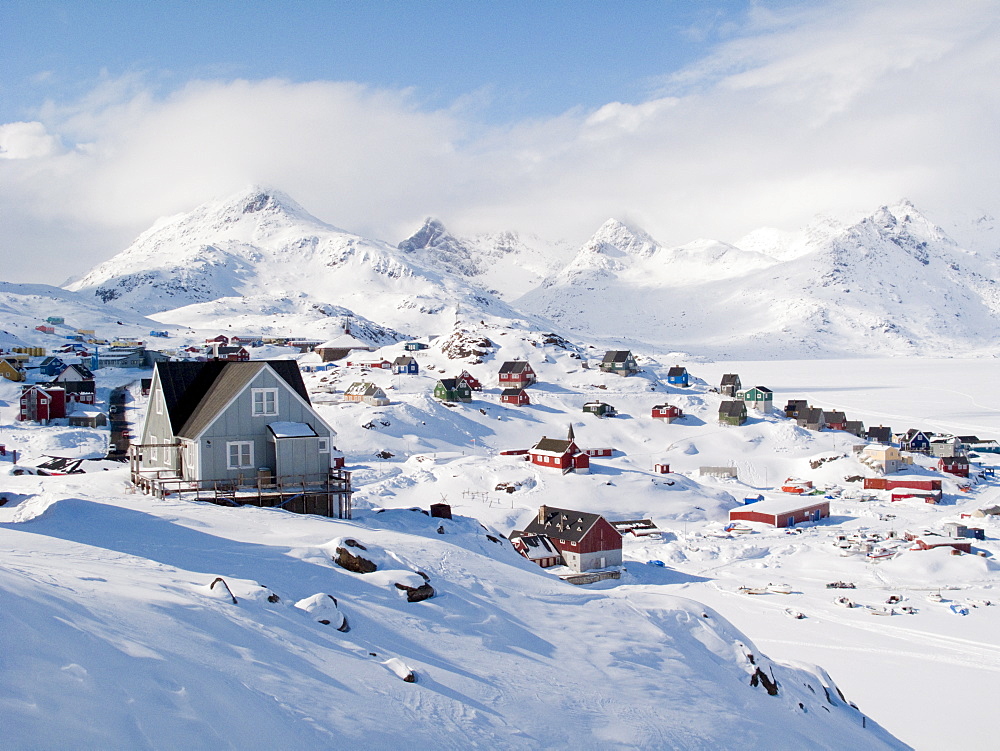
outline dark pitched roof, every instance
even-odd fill
[[[502,390],[501,396],[515,396],[525,392],[525,389],[519,387],[517,388],[507,388]]]
[[[607,363],[612,363],[625,362],[632,356],[630,351],[626,350],[627,351],[607,351],[604,356],[602,362]]]
[[[208,393],[224,373],[228,374],[226,385],[231,387],[235,382],[243,381],[244,385],[266,365],[271,367],[301,398],[310,403],[297,363],[291,360],[270,360],[246,362],[214,361],[196,362],[179,361],[157,362],[155,366],[169,417],[173,434],[178,435],[192,417]],[[221,397],[222,393],[216,393],[216,397]],[[202,409],[203,414],[208,410]]]
[[[667,377],[679,377],[685,375],[687,371],[685,367],[681,366],[673,366],[668,370]]]
[[[890,427],[877,426],[879,427],[869,427],[866,434],[868,438],[884,442],[890,442],[892,437],[892,432]]]
[[[807,407],[807,400],[802,400],[790,399],[787,403],[785,409],[788,410],[799,410]]]
[[[720,416],[733,417],[740,417],[745,414],[746,410],[745,404],[741,401],[735,400],[728,400],[721,403],[719,411]]]
[[[840,411],[824,410],[824,414],[825,418],[828,422],[834,422],[838,423],[846,421],[846,416],[844,412]]]
[[[532,520],[523,530],[523,534],[543,534],[549,537],[574,542],[578,542],[584,538],[589,531],[602,517],[597,514],[546,506],[539,510],[544,514],[544,521],[539,523],[537,512]]]
[[[459,388],[468,387],[464,380],[459,378],[444,378],[439,380],[439,382],[447,391],[453,391]]]
[[[951,456],[949,457],[943,457],[941,460],[943,463],[951,465],[968,465],[969,461],[966,457],[962,456]]]
[[[772,390],[767,387],[761,386],[755,386],[746,390],[749,391],[755,390],[764,394],[773,393]]]
[[[522,373],[526,370],[530,370],[530,365],[525,361],[507,361],[501,366],[499,373]]]
[[[555,439],[543,437],[531,449],[537,451],[550,452],[556,454],[565,454],[575,442],[571,439]]]
[[[805,412],[804,416],[803,416],[807,423],[818,424],[824,421],[824,409],[814,407],[810,407]]]
[[[859,433],[864,430],[864,426],[863,421],[846,421],[845,425],[848,432]]]
[[[732,385],[736,385],[740,380],[738,374],[724,374],[721,381],[722,386]]]

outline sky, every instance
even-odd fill
[[[1000,3],[981,1],[691,2],[645,0],[627,4],[580,0],[573,2],[307,2],[300,0],[136,3],[3,0],[0,11],[0,281],[59,284],[115,254],[157,219],[258,184],[281,188],[324,222],[396,244],[432,215],[458,234],[508,230],[582,243],[610,216],[641,226],[665,246],[708,237],[734,242],[761,225],[796,230],[821,213],[847,219],[907,197],[936,220],[996,213],[1000,90]]]

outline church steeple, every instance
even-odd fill
[[[575,436],[572,424],[570,424],[569,427],[568,431],[567,440],[571,441],[575,441]]]

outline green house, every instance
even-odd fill
[[[65,322],[64,317],[58,316],[50,316],[46,318],[46,322],[51,325],[63,325]]]
[[[599,401],[592,401],[583,405],[583,412],[587,413],[594,414],[600,417],[613,417],[617,415],[616,409],[612,405]]]
[[[437,380],[433,393],[434,397],[440,400],[450,402],[471,402],[471,388],[463,379],[451,378]]]
[[[721,403],[719,411],[719,424],[738,426],[745,424],[747,420],[747,410],[745,401],[732,400],[728,400]]]
[[[626,376],[640,372],[634,357],[630,351],[607,351],[599,367],[601,371]]]
[[[773,393],[769,388],[758,386],[749,389],[741,390],[736,393],[736,397],[744,402],[749,407],[761,412],[768,413],[772,412],[773,400]]]

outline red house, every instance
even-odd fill
[[[570,472],[589,473],[590,465],[590,456],[576,444],[572,427],[570,427],[567,440],[551,439],[543,436],[529,451],[529,459],[533,464],[561,470],[564,474]]]
[[[461,374],[458,377],[459,380],[464,380],[468,386],[472,391],[482,391],[482,386],[481,382],[470,374],[467,370],[463,370]]]
[[[806,522],[815,522],[830,516],[830,505],[828,500],[816,497],[801,497],[793,495],[767,499],[733,509],[729,513],[729,521],[744,521],[759,522],[778,527],[792,527],[796,524]]]
[[[577,572],[622,565],[622,536],[608,521],[598,514],[545,506],[541,506],[535,516],[522,532],[511,533],[511,538],[519,537],[523,540],[527,536],[544,536],[560,554],[565,565]]]
[[[500,399],[501,403],[517,406],[526,405],[530,404],[530,399],[527,392],[522,388],[506,388],[501,393]]]
[[[212,353],[216,360],[229,361],[245,362],[250,360],[250,353],[244,346],[219,346],[216,353]]]
[[[661,404],[653,407],[651,411],[652,418],[656,419],[660,419],[670,423],[679,418],[683,417],[683,411],[678,407],[667,404]]]
[[[938,462],[937,466],[940,471],[961,477],[969,477],[969,463],[967,458],[963,456],[951,456],[949,457],[941,457]]]
[[[221,334],[213,338],[204,340],[206,344],[210,344],[217,343],[223,346],[228,346],[230,342],[230,338],[225,335]]]
[[[890,492],[890,500],[894,502],[911,498],[922,499],[925,503],[936,504],[940,502],[942,498],[942,494],[941,490],[930,490],[903,486],[897,487]]]
[[[530,365],[530,364],[524,361],[507,361],[502,366],[499,372],[499,383],[501,388],[506,388],[517,387],[524,388],[536,382],[536,375]]]
[[[33,385],[24,387],[20,399],[20,409],[16,419],[23,421],[30,421],[45,422],[51,419],[62,418],[66,416],[66,392],[64,388]]]
[[[971,553],[971,542],[965,539],[933,536],[925,536],[914,540],[914,546],[909,550],[929,550],[940,547],[950,547],[955,550],[967,553]]]

